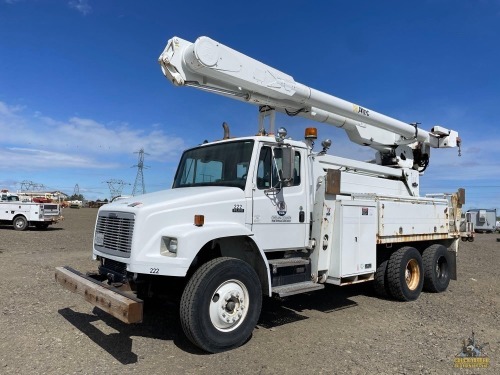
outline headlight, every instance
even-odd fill
[[[176,257],[178,246],[178,242],[176,238],[166,237],[162,237],[161,241],[160,250],[160,254],[164,256]]]

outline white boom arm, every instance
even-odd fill
[[[430,148],[447,148],[460,146],[460,139],[456,131],[437,126],[429,132],[418,128],[416,124],[408,124],[366,108],[314,89],[297,82],[290,76],[230,48],[207,37],[200,37],[193,43],[175,37],[169,40],[159,60],[163,73],[175,86],[190,86],[261,106],[267,106],[290,115],[298,115],[314,121],[327,123],[344,129],[353,142],[372,147],[379,151],[377,161],[382,164],[395,164],[401,167],[413,167],[417,169],[424,169],[428,162]]]

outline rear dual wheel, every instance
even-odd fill
[[[374,280],[374,284],[375,292],[380,296],[387,299],[390,295],[387,278],[387,270],[388,260],[383,260],[377,268],[375,273]]]
[[[420,294],[422,290],[438,293],[445,291],[448,287],[450,280],[450,268],[451,266],[449,252],[445,246],[438,244],[434,244],[425,249],[422,255],[413,247],[403,247],[392,254],[389,259],[381,263],[377,269],[375,275],[375,290],[383,297],[390,295],[398,300],[405,301],[409,301],[416,300]]]
[[[388,289],[391,295],[396,299],[402,301],[412,301],[417,299],[422,291],[424,280],[424,275],[422,258],[419,252],[413,247],[406,246],[399,249],[390,256],[387,266],[387,277]]]
[[[450,257],[447,248],[442,245],[435,244],[424,250],[422,258],[423,258],[424,272],[424,290],[431,292],[437,293],[445,291],[448,287],[450,280]]]

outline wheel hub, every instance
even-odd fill
[[[213,325],[220,331],[229,331],[233,330],[239,326],[246,316],[247,311],[246,306],[248,304],[249,296],[247,288],[239,280],[229,280],[220,285],[213,294],[209,307],[210,319]]]
[[[418,263],[415,259],[411,259],[407,264],[406,266],[405,273],[405,280],[409,289],[411,290],[415,290],[419,284],[420,278],[420,271]]]

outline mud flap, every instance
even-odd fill
[[[457,252],[448,250],[449,258],[450,262],[449,266],[450,278],[453,280],[457,280],[457,272],[456,253]]]

